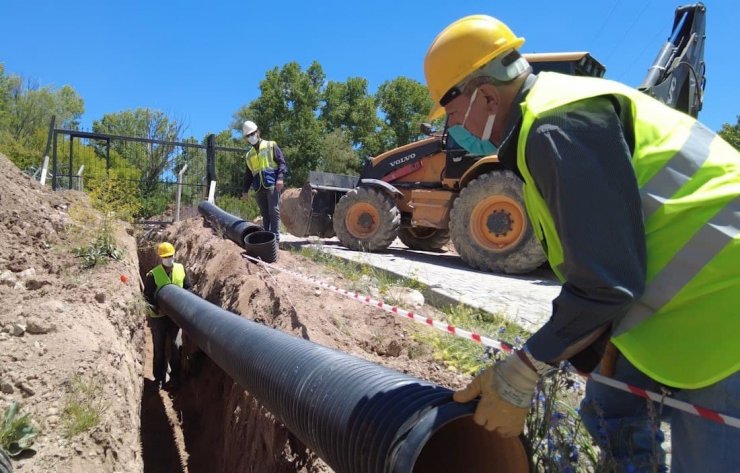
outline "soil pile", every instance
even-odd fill
[[[74,256],[75,248],[91,245],[100,229],[100,215],[91,208],[86,196],[74,191],[53,192],[29,180],[5,156],[0,155],[0,318],[0,409],[5,409],[13,400],[21,404],[23,413],[29,413],[39,432],[34,445],[35,453],[29,452],[13,463],[19,472],[73,471],[78,472],[130,472],[143,470],[139,437],[139,408],[142,384],[143,315],[139,289],[137,253],[132,228],[117,227],[115,237],[117,247],[123,250],[123,259],[89,269],[81,269],[81,259]],[[77,434],[86,412],[99,416],[88,429]]]

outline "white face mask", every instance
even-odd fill
[[[171,267],[173,264],[174,257],[168,257],[166,258],[162,258],[162,264],[167,267]]]
[[[256,133],[247,137],[247,141],[252,145],[256,145],[258,143],[259,139],[259,138]]]

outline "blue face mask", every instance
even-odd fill
[[[462,125],[456,125],[449,128],[448,133],[454,140],[459,145],[470,153],[476,155],[484,156],[498,153],[498,148],[488,140],[484,140],[475,136]]]
[[[466,110],[462,124],[453,126],[448,129],[448,134],[461,146],[471,154],[484,156],[498,153],[498,147],[489,141],[495,120],[496,115],[493,114],[489,115],[483,131],[483,136],[479,138],[464,127],[472,106],[477,96],[478,90],[476,88],[471,97],[468,108]]]

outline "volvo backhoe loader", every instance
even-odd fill
[[[383,251],[398,237],[410,249],[435,251],[441,249],[451,240],[460,256],[469,266],[482,270],[515,274],[529,272],[544,262],[545,256],[527,218],[523,202],[522,183],[514,173],[504,169],[496,156],[473,156],[457,145],[445,131],[437,133],[424,123],[422,130],[427,138],[386,152],[367,161],[359,177],[316,172],[310,172],[309,183],[302,188],[285,191],[281,200],[283,222],[290,233],[299,236],[338,237],[343,246],[360,251]],[[673,107],[696,117],[701,108],[705,81],[703,56],[706,8],[701,4],[679,7],[676,11],[671,35],[660,51],[639,89]],[[552,71],[569,74],[602,77],[606,68],[587,52],[574,53],[524,54],[535,71]]]

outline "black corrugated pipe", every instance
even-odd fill
[[[215,205],[207,201],[202,201],[198,207],[199,213],[212,225],[221,229],[228,238],[236,243],[243,248],[245,244],[244,239],[250,233],[264,229],[259,225],[246,221],[224,211]]]
[[[459,404],[452,402],[450,390],[311,342],[297,338],[248,320],[218,307],[179,287],[167,285],[157,293],[160,310],[171,317],[212,360],[267,408],[284,425],[339,473],[506,472],[528,472],[532,469],[523,437],[505,439],[474,424],[472,418],[475,403]]]

